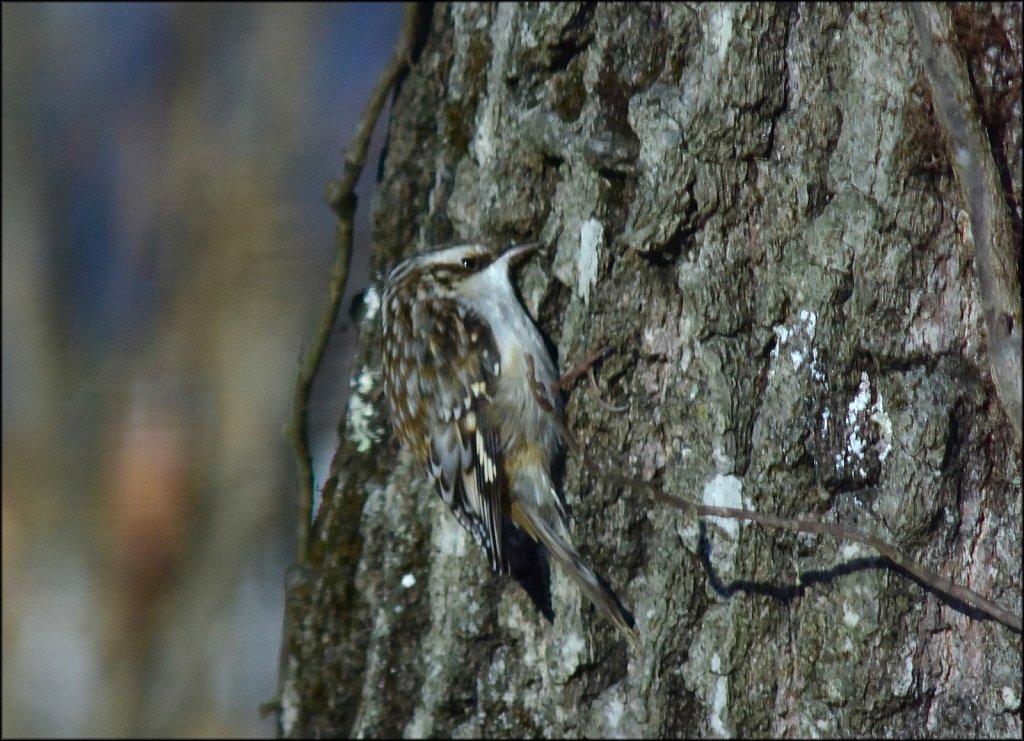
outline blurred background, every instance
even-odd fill
[[[343,151],[396,38],[403,8],[395,4],[111,4],[2,4],[2,486],[2,732],[4,736],[271,735],[274,717],[261,718],[257,707],[275,696],[283,603],[283,574],[295,550],[295,473],[290,447],[284,437],[298,361],[326,304],[327,273],[333,257],[334,218],[322,199],[324,184],[340,172]],[[315,391],[311,428],[319,472],[329,463],[348,380],[348,297]],[[367,207],[378,154],[372,153],[363,178],[349,297],[366,286]]]

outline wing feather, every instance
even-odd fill
[[[436,483],[439,494],[460,523],[486,552],[492,569],[507,574],[508,566],[502,536],[502,519],[508,512],[507,485],[503,473],[502,450],[499,427],[491,418],[489,405],[500,366],[496,360],[499,356],[492,334],[483,320],[461,306],[457,323],[434,322],[428,342],[424,344],[417,359],[422,379],[418,389],[418,411],[426,415],[432,433],[428,452],[427,469]]]

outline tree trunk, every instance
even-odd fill
[[[381,390],[378,310],[383,272],[402,257],[442,241],[542,239],[550,251],[530,260],[516,276],[525,305],[554,344],[563,371],[604,342],[614,350],[597,370],[598,394],[581,381],[567,396],[567,424],[595,458],[687,499],[843,523],[882,537],[927,566],[1019,612],[1021,607],[1021,467],[1019,443],[993,385],[969,217],[933,107],[909,10],[893,5],[434,5],[413,67],[396,98],[374,214],[376,281],[368,288],[335,489],[326,491],[307,562],[291,590],[281,713],[283,735],[433,736],[776,735],[803,736],[1021,736],[1021,635],[911,580],[863,547],[727,521],[698,521],[566,461],[563,483],[576,545],[635,615],[644,650],[637,656],[553,566],[554,623],[544,620],[518,583],[491,575],[484,554],[465,534],[392,434]],[[1001,173],[1014,227],[1020,226],[1020,5],[960,8],[957,39]]]

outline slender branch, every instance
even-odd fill
[[[375,87],[344,158],[343,171],[339,179],[329,182],[325,189],[325,199],[336,216],[336,253],[329,279],[328,303],[301,364],[293,395],[292,416],[288,432],[295,454],[298,479],[297,515],[297,561],[302,564],[306,560],[314,494],[314,480],[308,435],[308,414],[310,393],[336,320],[349,272],[353,235],[353,219],[357,204],[355,188],[364,166],[372,133],[388,95],[410,63],[418,20],[419,9],[417,3],[408,3],[396,48]]]
[[[290,656],[292,630],[297,621],[296,612],[308,587],[307,560],[314,494],[314,480],[308,435],[309,396],[333,328],[347,281],[353,240],[353,220],[357,204],[355,188],[365,163],[371,136],[388,94],[395,86],[400,76],[410,64],[419,16],[417,3],[407,3],[402,27],[395,50],[379,79],[345,156],[342,175],[339,179],[328,183],[325,190],[325,199],[336,216],[336,253],[329,279],[328,303],[301,364],[294,391],[292,417],[288,432],[295,454],[298,482],[297,505],[297,541],[296,562],[289,568],[278,670],[278,685],[276,699],[261,706],[261,712],[278,712],[278,735],[289,736],[293,730],[287,719],[289,715],[284,705],[286,685],[293,680]]]
[[[981,300],[988,337],[988,358],[997,395],[1020,442],[1024,420],[1024,401],[1022,397],[1022,318],[1018,263],[1009,213],[987,138],[978,115],[972,109],[973,94],[965,65],[951,42],[953,31],[948,8],[932,3],[909,4],[937,119],[946,134],[952,163],[969,211]]]
[[[660,491],[653,483],[625,476],[594,461],[557,414],[553,413],[553,406],[545,389],[536,381],[533,356],[527,356],[529,378],[535,400],[551,417],[570,451],[597,475],[620,486],[649,492],[655,500],[698,517],[720,517],[754,522],[766,527],[833,537],[837,539],[856,542],[873,549],[895,565],[909,573],[931,589],[976,608],[1019,633],[1023,630],[1021,617],[970,589],[963,587],[915,562],[886,541],[839,524],[819,522],[814,520],[786,518],[746,509],[712,506],[697,503]]]

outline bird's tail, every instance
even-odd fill
[[[512,519],[535,540],[543,544],[547,551],[564,569],[598,610],[618,628],[636,652],[640,652],[640,641],[631,617],[621,605],[615,596],[601,581],[590,567],[586,565],[574,547],[545,519],[538,514],[533,507],[513,501],[511,507]]]

